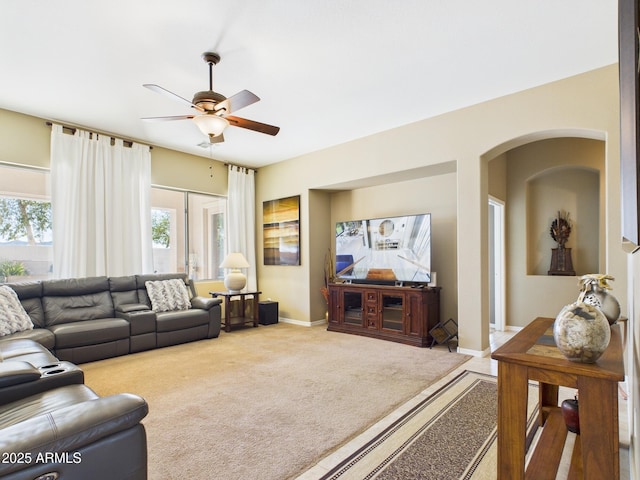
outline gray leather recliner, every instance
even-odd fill
[[[70,362],[60,361],[43,346],[35,341],[27,339],[17,339],[0,343],[0,405],[8,403],[48,390],[67,385],[84,383],[84,373],[80,368]]]
[[[148,405],[141,397],[130,394],[118,394],[101,398],[85,385],[71,385],[50,390],[7,404],[0,406],[0,480],[46,479],[51,480],[102,480],[125,479],[142,480],[147,478],[147,449],[145,428],[140,422],[148,414]]]
[[[84,375],[81,369],[70,362],[60,361],[43,346],[29,339],[17,339],[0,343],[0,480],[109,479],[147,479],[147,458],[146,433],[140,421],[148,414],[148,404],[138,395],[124,394],[100,397],[83,383]]]

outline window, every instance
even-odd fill
[[[223,278],[223,270],[219,268],[225,253],[225,224],[226,198],[210,195],[179,191],[154,186],[151,193],[152,215],[154,271],[159,273],[178,272],[187,272],[190,278],[197,280]]]
[[[6,165],[0,165],[0,281],[21,281],[51,278],[53,265],[52,232],[52,221],[48,171],[43,170],[22,168]]]
[[[218,268],[225,255],[226,198],[210,195],[153,187],[151,191],[153,258],[154,271],[160,273],[186,272],[194,280],[223,279],[223,270]],[[45,170],[0,164],[0,282],[45,279],[52,277],[53,268],[52,223],[49,172]]]
[[[177,217],[176,210],[171,208],[152,208],[151,216],[152,226],[152,236],[153,260],[154,272],[162,272],[164,273],[177,272],[178,256],[178,252],[176,246],[178,244],[177,237]]]

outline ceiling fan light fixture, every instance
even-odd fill
[[[220,116],[212,114],[204,114],[193,117],[193,121],[204,134],[210,137],[215,137],[223,133],[224,129],[229,126],[229,122],[224,118]]]
[[[203,57],[209,67],[209,89],[195,93],[192,102],[158,85],[152,84],[143,84],[144,87],[178,101],[182,104],[197,110],[200,114],[166,116],[160,117],[147,117],[142,120],[161,121],[192,119],[201,131],[210,140],[208,145],[224,142],[223,132],[229,125],[273,136],[279,132],[279,127],[231,115],[236,111],[251,105],[260,100],[258,96],[247,90],[243,90],[229,97],[213,91],[213,68],[220,60],[220,56],[214,52],[204,52]]]

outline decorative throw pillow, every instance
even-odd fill
[[[0,287],[0,336],[3,336],[22,331],[33,329],[33,323],[19,300],[17,295],[14,290],[4,285]]]
[[[169,280],[149,281],[145,282],[147,293],[150,299],[153,311],[158,312],[180,310],[188,310],[191,306],[189,297],[185,283],[180,279],[171,279]]]

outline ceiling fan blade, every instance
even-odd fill
[[[195,109],[201,112],[204,112],[204,109],[194,104],[190,101],[158,85],[154,84],[143,84],[143,87],[147,88],[155,92],[177,101],[187,106]]]
[[[180,115],[176,116],[170,116],[150,117],[146,117],[142,118],[142,120],[147,121],[162,122],[160,121],[171,121],[178,120],[191,119],[195,117],[195,115]]]
[[[251,120],[239,117],[231,116],[228,115],[224,117],[231,125],[263,133],[274,136],[280,131],[280,127],[274,126]]]
[[[257,102],[261,99],[258,96],[247,90],[242,90],[223,101],[219,103],[215,106],[215,110],[218,111],[224,109],[227,114],[234,112],[240,109]]]

